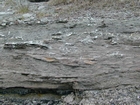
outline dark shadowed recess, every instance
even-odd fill
[[[50,0],[29,0],[27,1],[34,2],[46,2]]]
[[[39,89],[41,88],[37,89],[32,89],[20,87],[15,87],[11,88],[4,88],[6,89],[0,88],[0,94],[12,94],[25,95],[33,93],[38,94],[50,94],[48,93],[52,94],[61,95],[59,96],[63,95],[67,95],[71,93],[72,92],[74,92],[74,90],[70,90],[56,89]]]

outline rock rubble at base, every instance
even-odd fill
[[[125,87],[121,86],[123,87],[110,88],[112,89],[96,90],[84,91],[82,92],[78,91],[72,92],[68,94],[62,95],[58,98],[60,99],[55,99],[53,100],[47,99],[47,94],[46,96],[42,94],[39,95],[35,94],[29,94],[26,98],[26,95],[22,95],[22,97],[17,95],[15,95],[15,97],[9,97],[4,95],[0,95],[0,104],[3,105],[8,105],[6,104],[15,105],[47,105],[45,104],[50,105],[125,105],[139,105],[140,101],[140,90],[139,86],[131,86]],[[54,98],[56,97],[53,95],[48,96]],[[33,98],[27,98],[29,97],[35,97]],[[14,96],[14,94],[12,95]]]

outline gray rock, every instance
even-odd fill
[[[72,93],[66,96],[64,96],[63,101],[64,103],[72,105],[76,104],[75,101],[75,95]]]
[[[84,39],[80,40],[81,42],[86,44],[93,43],[93,41],[91,37],[89,36],[88,36]]]
[[[14,13],[15,12],[0,12],[0,15],[10,15]]]
[[[8,24],[4,22],[0,24],[2,25],[0,26],[6,26]]]
[[[64,26],[67,28],[74,28],[78,25],[75,23],[76,24],[71,23],[67,24]]]
[[[0,33],[0,38],[4,38],[5,36],[5,35]]]
[[[40,43],[31,41],[29,42],[19,42],[5,43],[4,45],[4,49],[25,49],[29,47],[32,47],[44,49],[48,49],[48,46],[47,46],[43,44],[42,45],[42,41],[41,43],[39,42]]]
[[[33,17],[33,14],[29,13],[24,14],[22,15],[25,19],[28,18]]]
[[[4,49],[25,49],[26,48],[26,44],[22,43],[24,44],[13,43],[9,44],[10,43],[6,43],[4,46]]]
[[[1,26],[6,26],[8,23],[8,21],[4,19],[3,21],[2,19]]]
[[[47,17],[43,18],[41,18],[40,21],[42,23],[48,23],[49,21]]]
[[[52,39],[57,40],[62,40],[62,36],[52,36]]]
[[[13,22],[15,19],[12,17],[11,16],[8,20],[8,21]]]
[[[39,5],[38,10],[41,10],[45,8],[45,6],[40,6]]]
[[[57,22],[55,23],[68,23],[68,20],[66,19],[60,19],[55,21]]]
[[[54,33],[53,32],[52,36],[58,36],[62,35],[62,34],[61,30],[60,32]]]

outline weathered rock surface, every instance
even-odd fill
[[[140,101],[140,28],[139,6],[133,9],[126,9],[125,6],[120,10],[115,10],[111,8],[105,8],[104,10],[83,8],[76,12],[73,7],[69,7],[73,5],[59,6],[49,6],[47,2],[38,3],[38,1],[45,1],[43,0],[21,0],[20,2],[17,0],[1,0],[0,3],[0,104],[5,105],[14,105],[18,104],[23,105],[27,104],[28,105],[64,105],[68,104],[73,105],[77,104],[82,105],[139,105]],[[27,12],[21,11],[23,6],[27,8]],[[71,13],[65,13],[68,9],[72,9]],[[28,2],[32,1],[36,3]],[[139,5],[139,3],[135,4]]]
[[[139,43],[140,38],[139,36],[139,32],[135,32],[132,30],[133,33],[129,34],[123,34],[119,32],[112,33],[111,26],[106,29],[110,32],[102,33],[103,30],[95,32],[91,30],[97,30],[95,29],[90,30],[95,26],[87,28],[88,33],[83,31],[78,32],[76,31],[81,29],[81,25],[77,25],[75,29],[71,30],[71,28],[64,31],[62,30],[66,28],[62,26],[55,28],[63,31],[54,34],[54,28],[49,29],[53,24],[41,26],[37,26],[36,29],[42,27],[42,33],[47,32],[39,38],[44,37],[45,39],[41,41],[25,42],[24,40],[30,39],[33,34],[38,36],[35,30],[29,31],[30,37],[26,32],[27,29],[22,26],[22,31],[24,31],[27,37],[22,34],[23,39],[21,43],[14,41],[14,43],[7,38],[8,43],[5,43],[3,48],[1,47],[0,61],[1,81],[0,87],[6,88],[7,87],[14,87],[37,88],[60,89],[76,89],[81,90],[98,89],[102,89],[115,87],[125,85],[140,85],[139,78],[140,80],[140,59],[139,54],[140,50]],[[61,39],[57,40],[54,39],[54,36],[61,37]],[[15,29],[10,28],[11,34]],[[69,33],[69,31],[73,31],[74,34]],[[16,37],[16,34],[13,33],[13,36]],[[84,23],[82,27],[86,27]],[[50,32],[50,35],[46,35],[46,34]],[[18,27],[13,26],[18,30]],[[63,24],[68,24],[66,23],[60,23]],[[21,34],[20,30],[18,33]],[[30,26],[31,29],[34,28]],[[47,28],[49,31],[45,29]]]

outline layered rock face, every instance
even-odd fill
[[[106,10],[89,9],[83,10],[80,9],[78,13],[72,11],[73,15],[65,12],[62,16],[63,9],[70,9],[68,5],[58,7],[58,4],[56,7],[47,5],[50,4],[42,1],[49,1],[47,0],[28,0],[31,2],[25,2],[21,0],[24,5],[21,5],[16,2],[5,2],[2,0],[0,2],[0,72],[0,105],[27,105],[41,105],[45,104],[50,105],[55,105],[51,103],[57,103],[61,100],[65,103],[60,105],[127,105],[139,105],[140,101],[140,27],[140,21],[139,8],[133,12],[124,10]],[[22,100],[19,96],[10,96],[10,94],[18,94],[24,96]],[[50,93],[54,101],[47,101],[50,100]],[[31,94],[28,99],[27,94]],[[16,5],[21,11],[17,10]],[[61,95],[66,95],[60,98]],[[8,95],[8,99],[5,95]],[[55,97],[58,101],[55,101]],[[27,9],[27,11],[23,11]]]

